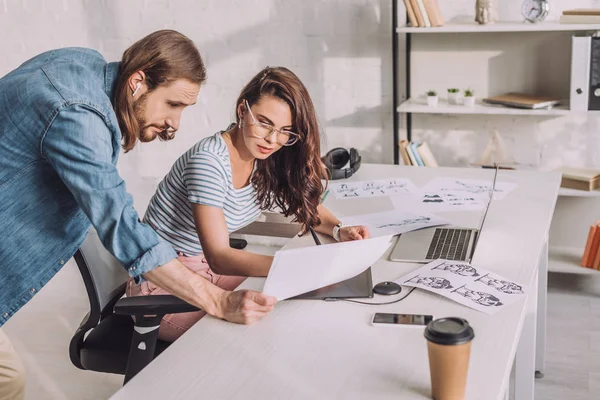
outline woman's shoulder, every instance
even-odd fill
[[[211,165],[220,169],[226,170],[229,164],[229,152],[226,144],[222,136],[223,131],[220,131],[212,135],[202,139],[189,149],[187,153],[184,157],[186,158],[185,163],[189,167],[191,163],[195,166],[202,166]]]

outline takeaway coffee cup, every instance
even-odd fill
[[[464,400],[465,394],[471,343],[474,337],[474,332],[466,320],[459,318],[452,317],[433,320],[427,325],[424,335],[427,340],[433,400]]]

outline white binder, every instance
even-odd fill
[[[570,109],[574,111],[587,111],[589,107],[590,70],[591,56],[591,36],[572,36],[572,43],[571,72]]]

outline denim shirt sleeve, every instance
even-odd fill
[[[112,160],[114,151],[120,151],[113,148],[112,133],[103,116],[87,106],[79,104],[63,109],[56,117],[42,140],[41,151],[73,195],[78,204],[94,226],[104,246],[128,271],[129,275],[139,280],[143,274],[177,257],[176,253],[168,243],[161,239],[153,229],[139,220],[138,214],[133,207],[133,200],[126,190],[125,184]]]

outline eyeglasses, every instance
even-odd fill
[[[258,122],[254,116],[250,108],[249,103],[245,100],[246,107],[252,119],[252,136],[262,139],[270,138],[275,131],[276,135],[276,140],[279,145],[284,146],[290,146],[296,143],[300,138],[299,134],[293,132],[288,130],[282,130],[274,127],[274,126],[264,123]]]

